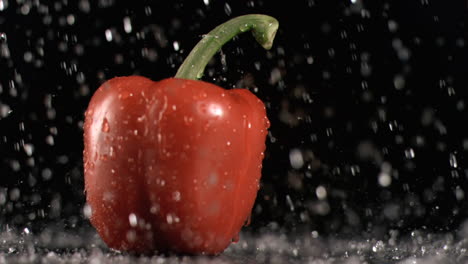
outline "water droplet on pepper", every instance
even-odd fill
[[[106,133],[110,131],[110,129],[108,121],[105,117],[104,120],[103,120],[101,128],[102,132],[105,132]]]

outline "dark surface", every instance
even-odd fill
[[[466,107],[467,91],[466,3],[462,1],[337,1],[288,1],[286,10],[284,2],[266,1],[84,1],[26,1],[0,0],[0,34],[4,33],[0,46],[0,226],[27,226],[35,231],[57,221],[71,228],[88,225],[81,212],[84,202],[82,162],[82,127],[83,115],[92,94],[102,82],[115,76],[138,74],[157,80],[172,76],[184,58],[204,33],[232,17],[249,13],[271,14],[281,22],[273,50],[266,52],[246,33],[227,44],[209,66],[203,79],[228,88],[239,86],[251,89],[265,102],[271,123],[261,187],[248,231],[298,232],[316,230],[321,234],[353,234],[369,231],[373,237],[388,237],[392,229],[406,234],[414,228],[437,232],[456,231],[467,216],[467,184],[468,116]],[[302,153],[304,166],[291,167],[290,153]],[[391,184],[378,184],[381,171],[391,174]],[[316,192],[324,188],[327,196],[320,200]],[[124,26],[127,19],[131,22],[131,30]]]

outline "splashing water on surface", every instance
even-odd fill
[[[416,231],[412,232],[408,237],[392,237],[386,241],[377,239],[357,238],[321,237],[315,232],[305,233],[297,236],[278,233],[264,233],[255,235],[247,232],[241,233],[239,242],[233,244],[223,253],[218,256],[200,256],[164,255],[151,255],[139,256],[113,251],[107,248],[92,229],[84,228],[70,232],[60,228],[48,228],[38,233],[33,234],[31,230],[26,228],[19,231],[5,231],[0,234],[0,263],[148,263],[185,263],[228,264],[247,263],[251,264],[262,263],[282,263],[335,264],[394,263],[398,264],[421,263],[465,263],[468,259],[468,240],[464,238],[456,238],[456,235],[444,234],[433,234]]]

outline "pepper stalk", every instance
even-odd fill
[[[191,79],[195,80],[200,79],[203,75],[204,69],[214,55],[216,53],[220,50],[222,46],[234,37],[244,32],[251,31],[257,42],[264,48],[268,50],[272,47],[273,41],[274,38],[278,29],[279,23],[276,19],[270,16],[258,14],[252,14],[248,15],[245,15],[234,18],[218,26],[203,37],[192,50],[179,68],[175,76],[176,78]]]

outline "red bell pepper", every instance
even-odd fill
[[[226,90],[212,84],[199,80],[207,63],[223,44],[239,33],[250,30],[261,45],[269,50],[279,24],[274,18],[263,15],[245,15],[233,19],[219,26],[203,37],[179,69],[175,77],[155,82],[147,78],[138,76],[116,77],[102,84],[92,97],[85,115],[84,132],[84,167],[85,187],[87,202],[91,209],[91,222],[105,243],[111,248],[139,253],[162,252],[173,252],[195,254],[216,254],[222,252],[238,234],[251,212],[259,186],[265,141],[269,124],[264,105],[255,95],[245,89]]]

